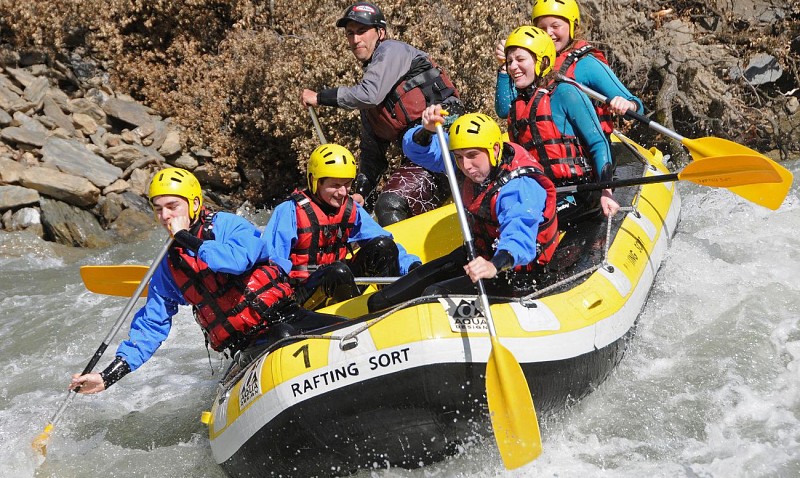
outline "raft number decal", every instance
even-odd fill
[[[293,357],[296,357],[302,353],[303,355],[305,368],[310,368],[311,366],[310,361],[309,350],[309,346],[310,345],[306,344],[302,346],[293,354]]]
[[[261,390],[259,376],[259,367],[252,367],[247,373],[240,390],[239,395],[239,409],[242,410],[251,402],[261,394]]]
[[[352,362],[314,375],[290,384],[293,397],[298,397],[308,393],[316,391],[318,388],[330,386],[340,381],[359,376],[364,370],[373,371],[402,364],[409,361],[409,352],[410,348],[406,347],[395,351],[381,353],[377,355],[369,356],[365,362],[361,360]],[[293,355],[296,357],[301,353],[302,347]]]
[[[478,305],[478,298],[460,298],[452,299],[448,297],[446,298],[440,298],[439,301],[447,314],[452,332],[488,332],[488,325],[485,317]]]

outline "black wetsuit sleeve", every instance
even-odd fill
[[[127,374],[131,372],[130,366],[128,364],[122,357],[117,356],[106,369],[99,373],[104,383],[105,389],[107,389]]]
[[[196,253],[199,249],[199,247],[203,244],[203,240],[193,235],[186,230],[182,230],[175,234],[174,238],[179,245]]]
[[[317,101],[318,105],[325,106],[338,107],[337,92],[338,88],[327,88],[329,89],[324,89],[317,92]]]
[[[490,262],[495,266],[498,272],[504,271],[512,267],[514,263],[513,257],[508,251],[504,250],[498,250],[492,258]]]
[[[412,138],[415,143],[420,146],[427,146],[431,144],[433,134],[424,128],[420,128],[414,132]]]

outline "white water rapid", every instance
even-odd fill
[[[359,473],[358,478],[433,477],[796,477],[800,474],[800,193],[797,181],[778,212],[754,205],[724,189],[713,189],[680,183],[683,206],[680,225],[639,322],[638,330],[624,359],[608,380],[587,398],[542,422],[544,452],[538,460],[516,471],[506,472],[491,440],[441,463],[418,470],[378,469]],[[151,361],[101,395],[76,397],[65,411],[49,442],[47,460],[40,464],[30,445],[64,400],[70,374],[82,370],[115,321],[126,299],[101,296],[85,291],[78,272],[80,265],[125,263],[148,264],[163,242],[160,232],[141,244],[116,246],[106,250],[89,251],[58,247],[24,234],[1,233],[0,244],[0,477],[222,477],[226,474],[214,463],[200,412],[209,408],[219,374],[212,376],[201,333],[185,307],[177,318],[171,335]],[[127,323],[97,367],[103,369],[127,330]],[[800,175],[800,160],[784,163],[796,176]],[[217,371],[221,363],[212,355],[211,366]]]

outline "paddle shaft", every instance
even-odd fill
[[[670,129],[633,110],[628,110],[625,114],[626,117],[637,120],[645,124],[652,129],[660,133],[670,137],[682,143],[686,139],[676,132]],[[559,79],[575,86],[585,93],[589,97],[606,104],[610,103],[609,98],[587,86],[577,82],[559,73],[558,77]]]
[[[130,297],[136,288],[141,286],[146,274],[148,267],[141,265],[114,265],[92,266],[81,266],[81,274],[84,284],[89,291],[99,294],[126,297]],[[396,281],[399,277],[355,277],[354,281],[358,284],[388,284]],[[147,294],[140,288],[141,293]]]
[[[454,167],[450,158],[448,143],[441,124],[436,124],[436,130],[451,192],[461,227],[465,245],[467,249],[468,260],[471,261],[477,257],[471,232],[469,226],[456,177]],[[496,332],[486,290],[482,279],[479,279],[476,284],[478,289],[480,301],[487,321],[490,336],[496,337]]]
[[[327,144],[326,138],[323,133],[317,116],[313,106],[308,106],[308,110],[314,126],[320,144]]]
[[[389,284],[394,282],[400,278],[398,277],[392,277],[386,276],[388,277],[355,277],[354,279],[355,283],[360,284]]]
[[[123,310],[107,335],[96,351],[83,371],[81,375],[90,373],[104,353],[110,343],[118,332],[134,306],[139,297],[149,281],[158,265],[166,254],[173,241],[170,237],[159,252],[145,275],[139,285],[126,304]],[[77,390],[74,389],[67,392],[66,398],[51,420],[49,425],[55,425],[71,400]]]
[[[608,189],[620,187],[632,186],[656,183],[676,181],[679,180],[679,173],[671,173],[667,174],[644,177],[605,181],[597,183],[590,183],[557,187],[556,190],[557,193],[568,193]]]

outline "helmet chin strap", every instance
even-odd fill
[[[200,201],[198,198],[194,198],[192,206],[193,206],[193,213],[190,218],[191,219],[191,223],[194,223],[199,217],[199,212],[201,208],[200,205]]]
[[[387,36],[387,32],[385,28],[377,27],[378,26],[375,27],[379,34],[378,39],[375,46],[376,50],[382,41],[386,40]],[[381,36],[381,32],[382,30],[383,34]],[[374,56],[374,52],[373,50],[373,54]]]

